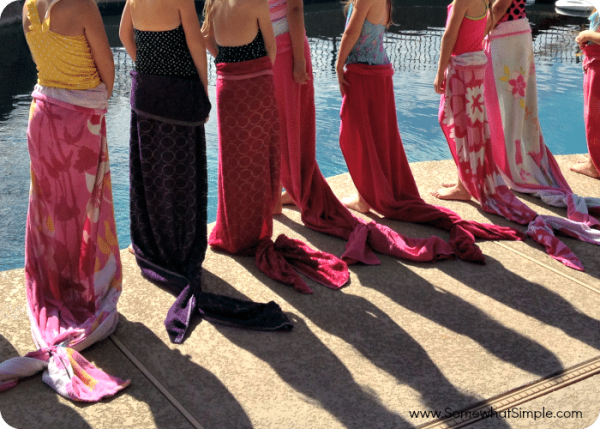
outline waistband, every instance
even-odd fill
[[[273,74],[272,68],[273,68],[272,62],[268,56],[264,56],[253,60],[231,63],[218,63],[216,66],[217,70],[217,79],[234,80],[238,80],[249,79],[254,77]]]
[[[346,65],[346,71],[364,75],[377,76],[393,76],[394,70],[391,64],[376,65],[372,65],[360,63],[352,63]]]
[[[459,69],[478,68],[484,68],[488,61],[487,57],[484,51],[477,51],[475,52],[469,52],[451,57],[450,63],[452,67]]]
[[[501,22],[491,31],[490,38],[492,40],[499,38],[512,36],[516,35],[521,34],[531,33],[531,28],[528,18],[523,18],[518,20]]]

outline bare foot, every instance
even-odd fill
[[[571,166],[570,170],[596,179],[600,178],[600,174],[590,159],[579,162]]]
[[[435,197],[444,200],[449,200],[468,201],[472,198],[460,181],[452,187],[444,187],[436,191],[432,191],[431,194]]]
[[[457,184],[457,182],[443,182],[442,185],[443,187],[448,188],[455,187]]]
[[[357,194],[352,196],[346,197],[341,200],[344,205],[348,208],[364,214],[368,213],[370,210],[370,208],[366,202]]]
[[[281,194],[281,204],[284,205],[293,205],[295,204],[293,200],[289,194],[288,195],[287,191],[283,191]]]
[[[130,253],[134,255],[135,255],[134,249],[133,248],[131,244],[130,244],[127,249],[129,253]]]

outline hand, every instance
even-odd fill
[[[590,38],[590,33],[593,33],[589,30],[585,30],[585,31],[580,32],[576,39],[575,39],[579,46],[579,48],[582,48],[586,46]]]
[[[445,90],[446,83],[445,74],[443,73],[438,73],[434,81],[434,88],[437,94],[444,94]]]
[[[296,83],[303,85],[309,82],[310,78],[307,72],[306,67],[306,62],[304,58],[300,59],[294,59],[293,72],[293,76]]]
[[[336,72],[338,80],[340,91],[342,97],[346,95],[346,90],[345,86],[349,86],[350,84],[345,80],[343,66],[341,69],[337,68],[336,67]]]

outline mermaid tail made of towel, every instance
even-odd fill
[[[409,222],[422,223],[450,231],[451,235],[449,242],[459,258],[473,262],[484,263],[485,259],[481,251],[475,244],[475,237],[491,240],[521,240],[524,236],[519,232],[510,228],[464,220],[457,214],[449,209],[428,204],[421,198],[406,156],[397,124],[392,77],[394,72],[391,65],[350,64],[346,66],[345,79],[349,82],[342,102],[341,113],[340,146],[344,155],[350,174],[359,193],[371,208],[388,218]]]
[[[588,212],[600,214],[600,199],[575,195],[563,175],[554,157],[544,142],[538,118],[536,75],[530,25],[527,18],[500,23],[491,33],[486,48],[488,61],[485,79],[485,102],[489,121],[494,159],[506,182],[510,188],[519,192],[532,194],[539,197],[547,204],[559,207],[566,207],[569,219],[584,223],[593,228],[600,229],[600,222]]]
[[[28,140],[31,162],[31,187],[26,231],[25,272],[27,292],[27,308],[34,340],[38,350],[23,357],[14,358],[0,364],[0,392],[16,385],[19,378],[30,376],[44,369],[43,380],[61,395],[76,401],[96,402],[125,388],[130,383],[107,374],[97,368],[77,352],[109,336],[115,330],[118,320],[117,303],[122,287],[122,271],[114,215],[106,133],[105,110],[82,107],[48,97],[36,91],[33,95],[28,132]]]

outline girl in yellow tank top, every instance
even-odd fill
[[[30,22],[29,31],[25,35],[38,71],[38,84],[46,86],[70,89],[92,89],[99,85],[101,81],[93,59],[90,47],[85,35],[77,36],[67,36],[50,31],[50,12],[56,2],[51,3],[46,19],[42,21],[38,15],[37,0],[27,0],[26,5],[28,18]]]

